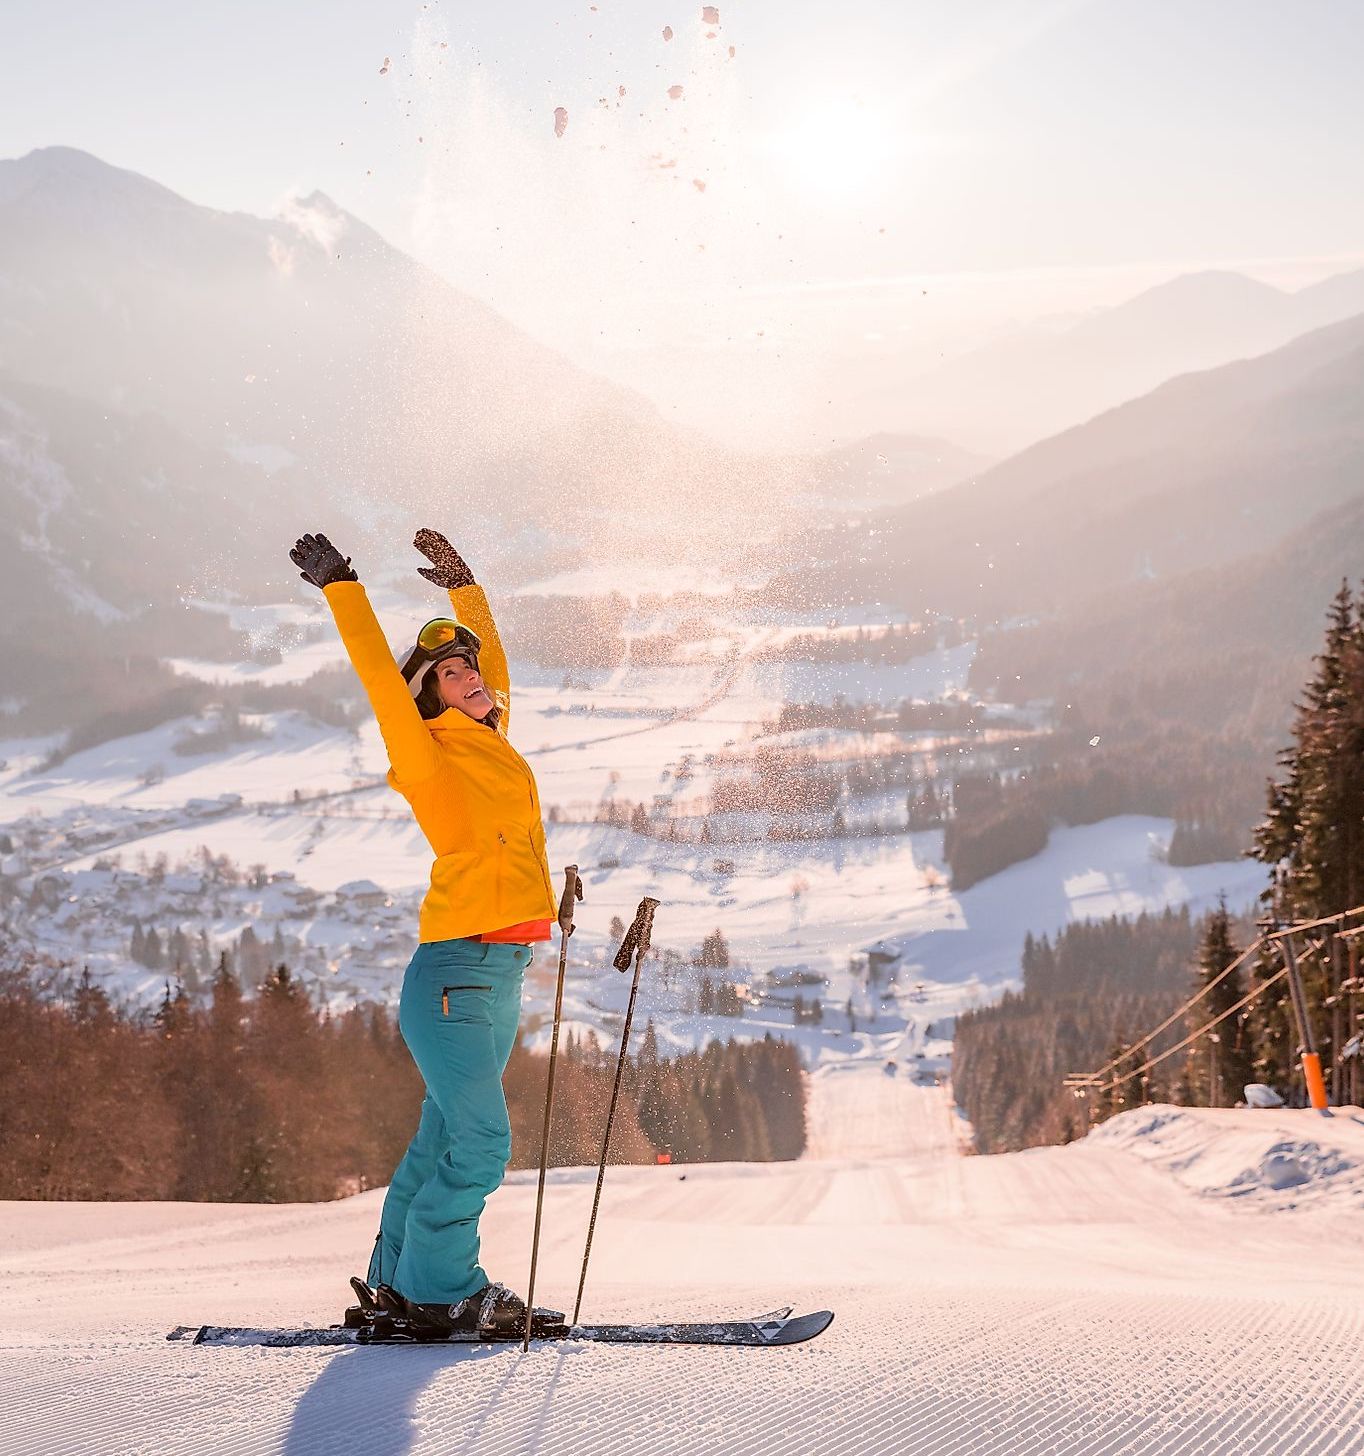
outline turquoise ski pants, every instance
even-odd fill
[[[370,1284],[387,1283],[409,1299],[423,1303],[455,1303],[490,1282],[479,1264],[479,1219],[488,1196],[501,1184],[510,1157],[511,1134],[502,1078],[518,1029],[524,972],[533,955],[530,946],[457,939],[421,944],[407,967],[401,993],[398,1027],[427,1086],[418,1129],[389,1186],[369,1272]]]

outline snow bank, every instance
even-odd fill
[[[1364,1116],[1358,1108],[1338,1108],[1325,1115],[1305,1109],[1204,1109],[1157,1105],[1119,1114],[1074,1146],[1117,1148],[1155,1168],[1161,1169],[1187,1188],[1210,1198],[1239,1200],[1245,1205],[1270,1209],[1327,1207],[1364,1209]]]

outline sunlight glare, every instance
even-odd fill
[[[866,195],[885,179],[893,154],[890,119],[861,99],[845,97],[824,100],[806,106],[793,124],[770,137],[770,149],[790,184],[802,193],[828,199]]]

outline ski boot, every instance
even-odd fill
[[[348,1281],[356,1297],[357,1303],[346,1308],[343,1318],[343,1327],[358,1329],[369,1327],[381,1311],[375,1294],[363,1280],[353,1275]]]
[[[479,1329],[483,1338],[494,1340],[519,1340],[525,1336],[527,1312],[524,1300],[500,1283],[493,1283],[482,1292],[479,1317]],[[567,1328],[563,1312],[536,1306],[531,1315],[530,1332],[532,1338],[550,1338],[563,1335]]]
[[[399,1301],[416,1338],[458,1338],[492,1341],[521,1339],[525,1333],[526,1308],[523,1300],[500,1283],[493,1283],[455,1303],[421,1303],[407,1300],[386,1286],[381,1286],[375,1295],[383,1309],[389,1301]],[[536,1308],[531,1328],[532,1337],[561,1333],[565,1327],[563,1312]]]
[[[442,1337],[429,1331],[414,1328],[406,1301],[388,1286],[382,1284],[373,1290],[361,1279],[352,1276],[350,1283],[358,1302],[346,1309],[342,1327],[357,1330],[359,1343],[418,1342]]]

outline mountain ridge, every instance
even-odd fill
[[[698,548],[702,529],[740,516],[755,530],[763,515],[746,497],[788,490],[791,465],[732,452],[667,422],[645,397],[587,373],[399,250],[320,192],[295,199],[273,220],[203,208],[152,182],[72,149],[49,149],[0,166],[0,367],[15,375],[129,412],[155,411],[201,445],[286,448],[320,482],[365,483],[377,500],[474,516],[493,538],[499,523],[571,508],[577,535],[600,540],[627,522],[643,533],[661,503],[695,526],[665,549]]]
[[[873,547],[851,539],[825,575],[825,588],[840,593],[858,572],[868,572],[915,610],[934,605],[987,618],[1049,613],[1104,587],[1143,576],[1163,576],[1252,553],[1295,530],[1305,518],[1360,494],[1364,474],[1364,319],[1363,315],[1304,335],[1265,355],[1178,377],[1148,393],[1031,447],[950,489],[879,518]]]
[[[901,396],[892,418],[906,430],[945,436],[999,455],[1009,455],[1086,421],[1128,399],[1143,395],[1167,379],[1270,352],[1302,334],[1364,312],[1364,269],[1344,271],[1292,292],[1225,268],[1179,274],[1116,305],[1090,313],[1061,329],[1032,325],[909,377],[893,376],[886,389]]]

